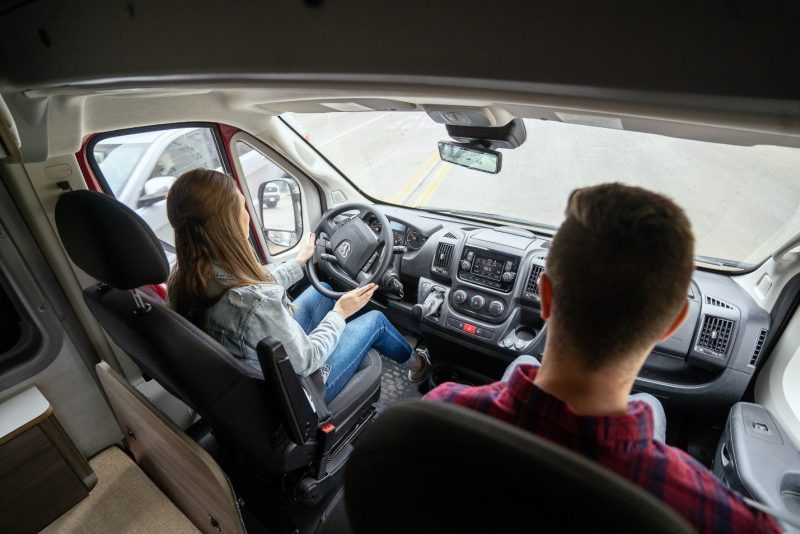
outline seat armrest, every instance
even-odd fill
[[[313,404],[313,400],[303,386],[300,378],[295,372],[281,343],[271,336],[267,336],[257,344],[257,355],[263,372],[267,390],[276,392],[282,409],[289,437],[300,446],[315,436],[320,420]]]

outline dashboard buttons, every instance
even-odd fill
[[[490,314],[494,316],[499,316],[504,312],[505,308],[504,304],[499,301],[492,301],[489,305],[488,309]]]
[[[505,338],[501,342],[503,346],[507,348],[511,348],[514,344],[514,339],[513,335],[510,335]]]
[[[476,334],[478,329],[475,325],[468,323],[464,323],[462,329],[466,332],[470,334]]]
[[[485,298],[480,295],[474,295],[470,300],[470,305],[472,308],[477,310],[482,308],[485,304]]]
[[[510,271],[513,269],[514,263],[513,261],[509,260],[508,259],[505,263],[504,270],[506,271]]]
[[[467,293],[463,290],[458,290],[454,292],[453,297],[455,303],[458,304],[463,304],[467,299]]]
[[[523,340],[518,338],[514,341],[514,347],[518,350],[520,350],[524,348],[526,344],[527,343]]]
[[[515,278],[516,274],[516,273],[509,271],[502,273],[502,281],[506,282],[510,282]]]

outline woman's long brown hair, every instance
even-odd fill
[[[239,191],[233,178],[213,170],[195,169],[180,176],[170,189],[167,199],[167,216],[174,230],[177,263],[168,280],[168,293],[169,305],[177,312],[202,329],[206,329],[208,308],[215,304],[228,289],[245,285],[272,282],[273,278],[257,260],[241,227]],[[214,278],[213,266],[225,269],[233,279],[224,283],[217,281],[223,289],[212,293],[209,284]]]

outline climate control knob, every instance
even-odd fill
[[[454,292],[453,297],[455,303],[459,304],[463,304],[467,299],[467,293],[463,290],[458,290]]]
[[[461,270],[468,271],[470,270],[472,266],[470,262],[466,260],[462,260],[460,264]]]
[[[476,310],[481,309],[485,304],[485,298],[479,295],[476,295],[471,298],[470,302],[470,306]]]
[[[508,271],[510,272],[504,272],[502,275],[502,281],[507,282],[511,282],[515,277],[516,273],[512,272]]]
[[[498,316],[502,314],[505,309],[504,304],[500,301],[492,301],[489,305],[488,309],[490,314],[494,316]]]

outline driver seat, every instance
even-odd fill
[[[109,195],[85,190],[66,192],[59,197],[55,212],[57,229],[67,253],[76,265],[100,282],[83,290],[84,301],[113,341],[149,376],[200,414],[208,422],[221,446],[248,472],[262,478],[282,480],[281,491],[294,501],[315,504],[333,487],[352,448],[350,443],[375,415],[375,405],[380,395],[381,361],[373,350],[365,357],[359,369],[340,394],[327,405],[324,401],[324,388],[319,374],[304,378],[296,376],[280,343],[268,337],[257,346],[261,371],[235,358],[212,338],[159,301],[136,288],[165,282],[170,269],[160,242],[147,224],[132,210]]]

